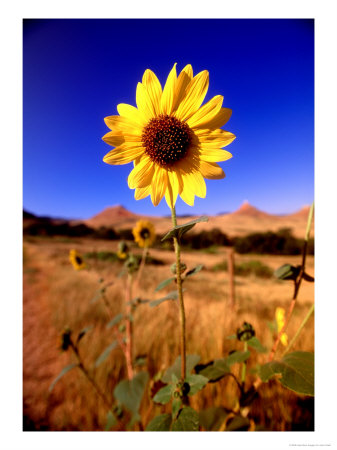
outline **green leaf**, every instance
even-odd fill
[[[113,341],[100,355],[96,360],[94,366],[96,368],[104,362],[108,357],[112,350],[116,348],[118,344],[118,342],[117,341]]]
[[[198,265],[194,268],[190,270],[186,273],[185,278],[190,277],[188,276],[192,276],[196,274],[202,270],[203,266],[204,265],[200,264]]]
[[[205,216],[201,216],[201,217],[192,221],[186,223],[182,225],[177,226],[171,229],[161,240],[162,241],[175,237],[179,239],[181,238],[183,234],[190,230],[192,228],[198,223],[203,222],[207,222],[209,218]]]
[[[77,339],[77,343],[84,337],[86,333],[92,329],[93,329],[93,325],[89,325],[91,326],[88,326],[81,330],[78,335]]]
[[[115,416],[112,412],[113,411],[108,411],[106,418],[107,422],[106,421],[105,431],[109,431],[112,427],[116,425],[118,422]]]
[[[281,361],[272,361],[260,367],[260,376],[263,382],[266,382],[275,375],[281,375],[280,382],[283,386],[299,394],[302,394],[310,396],[314,396],[314,353],[302,352],[298,351],[285,355]]]
[[[162,289],[172,282],[173,281],[175,280],[175,277],[170,277],[172,278],[169,278],[163,281],[157,286],[155,290],[156,292]]]
[[[146,431],[170,431],[170,430],[172,419],[170,414],[162,414],[158,416],[157,416],[150,422],[146,428]]]
[[[184,407],[180,412],[176,420],[173,422],[172,431],[198,431],[199,429],[199,415],[195,410],[190,407]]]
[[[274,274],[278,279],[283,280],[296,280],[296,279],[299,274],[300,270],[300,266],[296,266],[296,267],[289,264],[285,264],[275,270]]]
[[[69,365],[65,367],[64,367],[57,377],[54,379],[49,388],[49,392],[51,392],[58,381],[67,373],[71,370],[76,367],[78,367],[78,364],[76,363],[74,363]]]
[[[189,384],[190,388],[188,395],[193,395],[197,393],[199,391],[208,383],[209,379],[202,375],[198,374],[191,374],[186,376],[186,382]]]
[[[201,410],[199,413],[199,417],[200,425],[204,427],[208,431],[218,431],[225,420],[228,414],[224,408],[218,407],[212,407],[205,410]]]
[[[210,364],[198,371],[199,374],[207,378],[209,381],[214,382],[219,380],[225,376],[226,374],[230,373],[230,366],[236,363],[241,363],[247,360],[250,355],[249,351],[245,352],[235,351],[226,358],[215,360]]]
[[[227,428],[226,426],[226,431],[244,431],[248,429],[250,424],[250,423],[249,419],[238,415],[239,416],[236,416],[231,420],[228,422]]]
[[[140,304],[145,304],[149,302],[151,300],[142,299],[139,297],[137,297],[135,298],[125,304],[130,305],[134,307],[138,306]]]
[[[164,405],[170,401],[172,396],[172,385],[167,385],[159,390],[154,397],[153,400],[155,403],[159,403]]]
[[[141,421],[141,415],[140,417],[139,413],[133,413],[131,418],[128,424],[127,425],[127,430],[130,432],[135,424],[136,423]]]
[[[114,391],[114,395],[117,400],[122,404],[131,412],[135,414],[138,412],[144,392],[149,376],[147,372],[139,372],[130,380],[123,380],[115,387]]]
[[[172,378],[171,378],[173,373],[176,376],[178,380],[181,378],[181,356],[178,356],[173,365],[166,370],[166,371],[161,379],[163,382],[167,383],[171,382]],[[190,373],[200,360],[200,356],[198,355],[187,355],[186,358],[186,374]]]
[[[138,304],[145,304],[150,302],[150,300],[144,299],[139,299],[138,302]]]
[[[247,342],[248,346],[252,348],[258,352],[261,353],[265,353],[268,351],[267,348],[262,345],[258,339],[254,336],[249,340]]]
[[[147,360],[146,355],[143,356],[139,355],[141,356],[137,356],[134,361],[134,366],[141,366],[145,365]]]
[[[237,334],[232,334],[234,335],[227,336],[226,339],[232,340],[237,339]]]
[[[244,352],[238,351],[236,351],[232,353],[226,358],[225,359],[228,365],[229,366],[230,366],[236,363],[241,363],[245,361],[249,358],[250,354],[250,352],[248,351]]]
[[[152,307],[158,306],[160,304],[166,301],[170,300],[174,300],[178,299],[178,291],[171,291],[171,292],[166,295],[166,296],[161,298],[157,300],[152,301],[148,304]]]
[[[117,314],[107,325],[107,328],[111,328],[111,327],[115,326],[123,319],[124,315],[123,313],[121,313]]]
[[[213,363],[209,365],[205,368],[200,371],[199,373],[210,381],[217,381],[222,378],[227,374],[230,373],[230,367],[227,362],[226,358],[224,359],[220,359],[213,361]]]

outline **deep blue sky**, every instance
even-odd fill
[[[178,71],[191,62],[195,73],[207,69],[210,74],[210,85],[206,101],[217,93],[224,96],[224,106],[233,109],[232,119],[223,127],[238,137],[227,149],[233,154],[233,159],[220,164],[226,173],[225,180],[207,180],[207,195],[205,199],[197,198],[193,209],[178,199],[177,214],[212,214],[235,210],[245,200],[263,210],[273,213],[290,213],[313,201],[314,189],[314,20],[246,19],[154,19],[64,20],[24,20],[23,35],[23,207],[34,214],[70,218],[88,218],[110,205],[121,204],[138,214],[167,215],[169,210],[164,199],[157,208],[147,199],[135,201],[126,181],[133,164],[113,167],[102,162],[102,158],[111,148],[100,139],[108,130],[103,120],[105,116],[117,114],[117,103],[135,104],[136,85],[147,68],[154,70],[163,85],[174,62]]]

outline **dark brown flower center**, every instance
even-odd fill
[[[166,115],[159,115],[158,117],[151,119],[147,126],[144,128],[142,136],[142,141],[145,148],[145,153],[150,157],[152,161],[163,167],[170,167],[176,162],[182,159],[186,154],[191,143],[191,131],[187,124],[174,117]]]
[[[148,239],[150,237],[150,233],[148,229],[147,228],[143,228],[140,232],[140,237],[141,235],[142,239]]]
[[[79,265],[81,265],[83,262],[82,258],[80,256],[76,256],[75,259],[76,263]]]

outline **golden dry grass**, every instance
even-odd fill
[[[114,339],[111,329],[105,328],[109,318],[102,302],[90,303],[99,286],[98,280],[100,276],[114,284],[108,288],[107,295],[114,314],[123,311],[125,279],[118,277],[122,264],[89,260],[90,270],[75,272],[68,261],[69,249],[74,248],[83,254],[90,251],[116,251],[117,243],[85,239],[27,238],[24,242],[24,273],[23,336],[24,428],[29,429],[66,430],[104,430],[106,415],[106,409],[84,376],[75,369],[62,378],[51,392],[47,388],[63,367],[73,361],[70,353],[60,353],[57,348],[58,336],[66,325],[76,333],[86,326],[93,324],[94,328],[81,342],[81,353],[87,366],[91,367],[98,356]],[[232,349],[240,349],[240,343],[226,339],[245,321],[252,323],[260,341],[270,349],[273,339],[266,323],[273,320],[276,306],[288,307],[293,292],[291,283],[252,277],[236,277],[237,312],[231,313],[228,307],[228,276],[226,272],[212,272],[210,267],[226,258],[226,249],[222,248],[217,254],[207,254],[195,251],[183,254],[183,260],[189,268],[198,263],[204,264],[204,270],[184,283],[187,323],[187,354],[200,354],[202,363],[226,356]],[[134,355],[146,355],[146,368],[152,377],[172,364],[179,353],[179,334],[177,305],[172,301],[153,308],[143,304],[136,312],[134,326]],[[275,430],[305,429],[311,426],[312,416],[300,403],[304,401],[274,380],[260,388],[261,398],[253,404],[252,410],[257,423]],[[191,406],[199,410],[214,406],[220,406],[230,409],[235,405],[236,387],[231,379],[227,378],[208,386],[191,399]],[[169,267],[174,261],[173,251],[152,250],[151,255],[166,262],[164,266],[147,266],[141,279],[140,293],[143,298],[157,299],[169,291],[170,287],[158,293],[153,292],[159,282],[170,276]],[[105,362],[92,373],[110,400],[116,383],[126,377],[124,358],[120,349],[116,348]],[[303,283],[288,331],[291,338],[314,300],[313,283]],[[286,262],[300,264],[300,257],[274,256],[236,256],[236,262],[247,260],[259,260],[274,269]],[[314,322],[312,317],[295,345],[294,350],[314,351]],[[153,416],[168,408],[152,404],[149,388],[140,408],[144,428]],[[263,363],[267,356],[253,352],[248,369],[256,363]],[[310,274],[314,271],[314,258],[309,256],[307,267]],[[248,374],[248,385],[253,381],[253,376]],[[125,429],[125,422],[114,429]],[[233,369],[238,374],[238,366]]]

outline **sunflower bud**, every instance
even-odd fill
[[[171,265],[170,269],[173,274],[176,274],[177,272],[177,268],[176,263],[175,263]],[[184,263],[181,262],[180,265],[181,270],[181,274],[184,273],[187,267]]]
[[[129,249],[129,248],[125,241],[120,241],[118,245],[118,252],[123,254],[128,253]]]
[[[125,267],[127,268],[129,274],[131,274],[137,271],[139,267],[139,262],[138,260],[134,255],[130,254],[129,255],[125,263]]]
[[[255,336],[255,331],[251,324],[244,322],[243,326],[242,327],[237,329],[237,339],[240,341],[247,341],[251,339],[251,338]]]
[[[179,382],[178,382],[174,391],[173,396],[176,398],[182,398],[187,396],[190,391],[190,386],[187,382],[183,382],[181,381]]]

